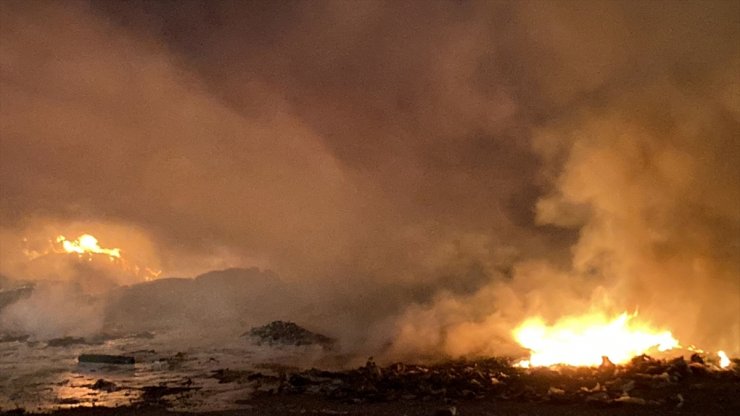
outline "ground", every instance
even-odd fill
[[[370,360],[365,366],[346,371],[287,370],[270,373],[222,370],[212,374],[220,383],[251,383],[256,387],[251,396],[237,401],[242,409],[198,414],[231,416],[328,415],[484,416],[561,416],[598,415],[615,416],[692,415],[713,416],[740,415],[740,367],[736,361],[728,369],[720,369],[696,356],[687,361],[681,357],[670,360],[656,360],[644,355],[623,366],[605,365],[595,368],[575,367],[523,369],[513,367],[505,360],[454,361],[431,365],[417,365],[397,363],[382,368]],[[53,416],[178,415],[166,407],[195,387],[153,387],[144,388],[143,400],[131,406],[115,408],[79,408],[54,411]],[[14,410],[4,414],[22,414],[23,410]],[[101,381],[99,386],[116,387]]]

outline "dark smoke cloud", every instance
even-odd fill
[[[272,269],[319,304],[307,316],[359,344],[377,346],[393,340],[392,353],[466,354],[500,352],[510,343],[509,331],[524,317],[536,313],[551,319],[597,306],[620,311],[637,307],[646,317],[706,346],[740,351],[740,238],[738,157],[740,48],[732,40],[740,36],[740,6],[734,2],[320,2],[140,2],[2,2],[0,33],[0,173],[3,274],[14,275],[26,269],[15,242],[42,229],[69,230],[72,223],[89,223],[123,247],[131,228],[153,248],[137,251],[138,244],[127,245],[129,253],[158,264],[169,275],[192,275],[218,267],[255,266]]]

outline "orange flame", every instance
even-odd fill
[[[125,270],[138,276],[142,276],[147,280],[159,277],[162,271],[153,269],[148,267],[141,267],[135,264],[131,266],[122,256],[122,252],[120,248],[105,248],[101,247],[97,238],[90,234],[82,234],[75,240],[70,240],[61,234],[56,238],[56,242],[61,245],[61,251],[56,251],[59,249],[54,249],[55,252],[61,253],[76,254],[80,257],[88,255],[87,259],[92,261],[92,255],[104,255],[117,264]],[[36,255],[28,258],[35,258],[39,256]]]
[[[561,319],[552,326],[548,326],[539,318],[527,320],[513,331],[514,338],[524,347],[530,350],[530,359],[519,364],[524,367],[562,364],[580,366],[596,366],[602,364],[602,357],[606,356],[611,361],[618,364],[626,362],[633,357],[654,349],[665,351],[678,347],[679,343],[669,331],[657,331],[644,324],[633,321],[636,315],[625,312],[610,321],[602,313]]]
[[[77,253],[78,255],[89,254],[103,254],[108,256],[111,258],[121,258],[121,252],[119,248],[108,249],[100,247],[97,238],[89,234],[83,234],[75,240],[68,240],[65,236],[61,235],[57,237],[56,241],[61,244],[64,251],[68,253]]]

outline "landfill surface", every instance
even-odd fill
[[[740,359],[723,368],[699,354],[659,359],[642,354],[623,365],[615,365],[606,358],[600,367],[557,366],[536,368],[519,368],[509,358],[486,358],[462,360],[445,360],[434,363],[396,363],[379,365],[370,357],[363,365],[341,371],[302,367],[307,356],[333,355],[334,340],[289,322],[276,321],[252,329],[232,345],[216,348],[182,351],[166,350],[167,338],[160,335],[145,334],[109,340],[60,339],[38,344],[17,336],[1,342],[0,409],[4,414],[52,413],[61,415],[174,414],[178,412],[235,415],[330,414],[337,415],[582,415],[721,415],[740,414]],[[39,360],[64,357],[52,371],[43,372],[37,367],[23,368],[13,357]],[[115,363],[118,357],[132,357],[136,363],[128,365],[103,364],[93,365],[82,362],[91,350],[108,354],[95,356]]]

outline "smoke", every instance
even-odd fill
[[[538,219],[543,222],[558,222],[562,213],[579,206],[587,206],[580,214],[570,213],[567,217],[581,216],[580,239],[573,249],[574,272],[584,274],[594,274],[608,283],[615,299],[639,309],[642,314],[670,324],[680,339],[714,340],[717,344],[737,348],[740,337],[740,324],[736,318],[740,308],[740,264],[737,253],[740,246],[740,219],[736,209],[740,194],[740,174],[732,165],[740,150],[735,137],[738,128],[737,107],[718,98],[722,95],[712,87],[707,95],[687,92],[668,82],[659,82],[639,92],[631,92],[614,99],[608,111],[578,118],[574,126],[560,126],[543,133],[543,147],[552,145],[553,137],[564,139],[562,143],[569,151],[563,169],[555,180],[557,184],[554,194],[538,202]],[[721,79],[707,79],[709,84],[724,82],[724,73]]]
[[[35,338],[44,339],[49,339],[67,336],[82,337],[96,335],[100,333],[104,327],[104,316],[105,300],[85,293],[78,285],[64,283],[42,284],[35,288],[29,297],[17,301],[2,309],[0,316],[0,328],[11,333],[32,334]]]
[[[163,276],[194,276],[212,269],[255,266],[272,270],[302,297],[299,317],[342,340],[349,350],[384,351],[388,356],[497,354],[515,351],[509,331],[526,317],[537,314],[547,319],[594,309],[616,312],[630,309],[692,343],[740,352],[740,239],[738,149],[740,48],[733,41],[740,33],[739,6],[731,2],[569,3],[535,2],[340,2],[267,4],[238,2],[3,2],[0,6],[0,217],[3,232],[0,273],[17,278],[79,280],[77,270],[59,272],[57,265],[31,269],[20,254],[22,237],[47,241],[71,223],[92,224],[112,244],[163,270]],[[251,315],[235,305],[227,316]],[[114,284],[138,282],[135,278],[114,278]]]

